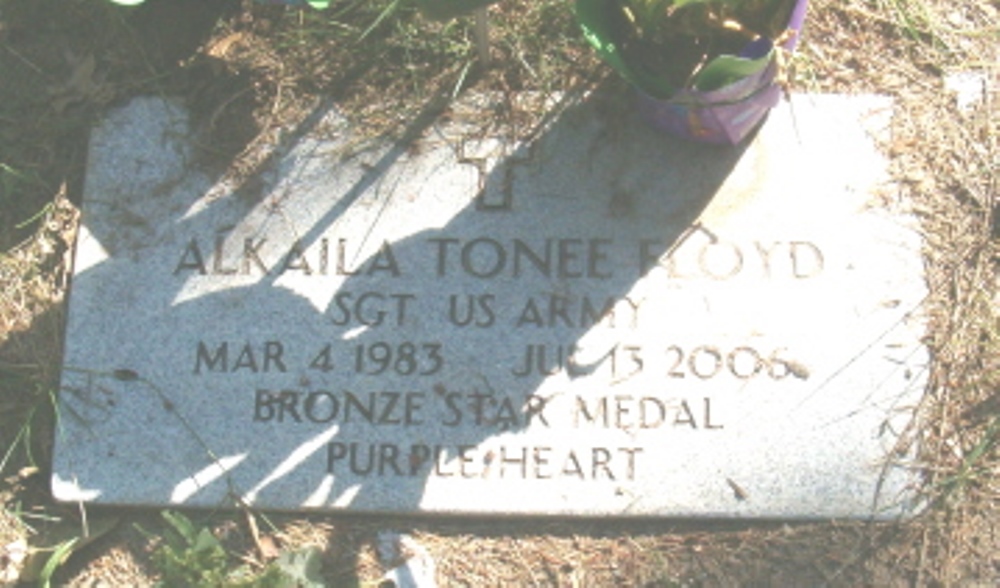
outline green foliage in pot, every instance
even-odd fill
[[[601,57],[632,83],[654,97],[667,98],[684,88],[706,91],[714,90],[759,71],[774,59],[775,47],[784,34],[795,0],[576,0],[577,15],[588,41],[596,48]],[[748,45],[755,42],[763,49],[757,54],[745,56],[739,55]]]

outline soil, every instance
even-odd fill
[[[1000,252],[997,173],[998,5],[977,0],[880,3],[815,0],[801,48],[785,73],[795,91],[890,94],[896,102],[892,136],[882,147],[891,159],[893,179],[884,198],[912,202],[924,224],[930,293],[925,308],[931,324],[926,339],[936,360],[914,435],[921,440],[921,469],[929,508],[914,520],[884,523],[857,521],[516,520],[411,518],[235,512],[188,512],[196,525],[209,529],[227,551],[230,566],[259,570],[283,553],[309,545],[319,549],[322,581],[327,585],[377,585],[396,561],[380,560],[376,548],[387,529],[405,533],[429,554],[441,585],[620,586],[895,586],[1000,586],[1000,299],[997,295]],[[319,100],[334,100],[368,135],[398,137],[405,121],[442,110],[436,99],[469,88],[506,92],[605,86],[624,91],[592,57],[561,2],[509,0],[493,7],[495,67],[466,66],[473,51],[462,24],[427,24],[406,10],[359,37],[378,15],[366,2],[340,2],[324,15],[233,0],[153,0],[128,11],[101,0],[0,0],[0,355],[0,587],[19,580],[33,585],[54,562],[54,584],[80,587],[152,585],[164,577],[153,555],[171,533],[158,510],[93,508],[52,502],[47,483],[51,444],[57,426],[51,400],[57,385],[67,285],[86,160],[87,129],[108,109],[144,92],[182,97],[195,113],[204,136],[201,164],[224,170],[238,181],[251,177],[276,133],[302,120]],[[983,75],[983,90],[970,108],[960,109],[943,82],[955,70]],[[529,126],[536,121],[513,106],[492,115]],[[405,37],[412,30],[431,31],[425,38]],[[57,547],[71,543],[63,557],[52,557]]]

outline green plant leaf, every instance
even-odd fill
[[[417,5],[420,11],[427,17],[438,20],[446,20],[469,13],[478,8],[492,4],[500,0],[417,0]]]
[[[275,563],[287,578],[292,581],[294,586],[301,588],[323,588],[325,584],[321,574],[321,565],[320,550],[316,547],[310,546],[294,551],[283,552],[277,559]]]
[[[51,578],[60,565],[68,558],[80,538],[78,537],[60,543],[55,549],[52,554],[47,560],[38,577],[39,585],[45,588],[50,587]]]
[[[210,551],[218,548],[221,549],[221,545],[217,538],[212,534],[210,530],[206,528],[202,528],[198,533],[194,541],[191,546],[191,549],[195,551]]]
[[[609,16],[607,0],[576,0],[575,7],[576,16],[585,38],[596,51],[599,57],[614,69],[627,81],[652,96],[662,98],[670,97],[677,90],[664,79],[650,75],[638,68],[634,68],[624,59]]]
[[[774,48],[765,55],[756,59],[750,59],[729,55],[720,55],[708,63],[693,79],[693,87],[697,90],[705,92],[718,89],[758,72],[768,65],[774,54]]]
[[[186,516],[179,512],[166,510],[160,514],[183,539],[188,547],[195,544],[197,535],[193,523]]]

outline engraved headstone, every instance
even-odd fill
[[[502,129],[484,135],[467,124],[487,107],[469,103],[416,131],[409,145],[362,148],[335,110],[320,116],[253,178],[219,179],[199,171],[195,142],[184,111],[162,99],[141,99],[112,114],[93,132],[69,313],[53,476],[56,498],[107,504],[217,506],[241,502],[267,508],[446,513],[751,517],[893,517],[913,511],[914,489],[900,441],[928,378],[921,306],[925,288],[916,222],[894,195],[874,137],[886,131],[892,103],[881,97],[800,96],[779,108],[747,147],[731,149],[680,143],[612,114],[594,96],[570,104],[531,138]]]

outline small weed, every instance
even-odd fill
[[[941,481],[939,487],[942,497],[947,498],[957,494],[960,495],[968,485],[990,471],[990,465],[986,459],[991,451],[1000,443],[1000,416],[994,416],[988,427],[984,431],[978,443],[967,452],[957,472]]]
[[[196,526],[187,516],[175,511],[165,511],[161,514],[170,527],[164,537],[165,543],[153,554],[153,562],[162,575],[160,586],[220,587],[238,588],[243,587],[279,588],[284,587],[320,588],[325,585],[320,577],[319,549],[309,547],[284,553],[272,563],[257,571],[246,565],[231,569],[229,555],[210,529]],[[138,529],[146,535],[155,538],[151,533]]]
[[[205,585],[222,585],[229,575],[228,569],[227,554],[218,540],[207,528],[196,529],[191,521],[180,513],[166,511],[161,514],[170,525],[173,531],[165,534],[166,544],[158,549],[154,555],[154,562],[163,575],[163,584],[168,585],[200,586]]]

